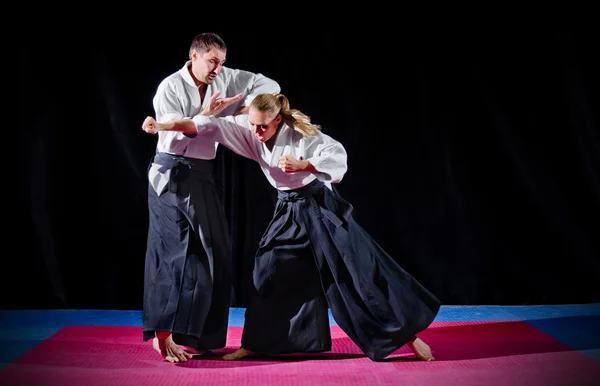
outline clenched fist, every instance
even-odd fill
[[[294,157],[290,155],[282,155],[279,160],[279,166],[284,172],[289,173],[293,172],[302,171],[306,169],[308,161],[302,160],[298,160]]]
[[[142,127],[142,129],[146,132],[150,134],[155,134],[159,131],[158,124],[154,118],[150,116],[148,116],[144,121]]]

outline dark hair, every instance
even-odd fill
[[[223,39],[218,35],[214,33],[201,33],[195,36],[190,46],[189,53],[189,57],[191,58],[193,49],[200,53],[208,51],[213,47],[225,52],[227,51],[227,47]]]

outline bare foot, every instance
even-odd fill
[[[223,358],[225,360],[237,360],[241,359],[245,357],[254,355],[254,353],[250,351],[243,348],[239,348],[239,349],[230,354],[224,355]]]
[[[192,358],[192,354],[187,352],[179,346],[174,342],[170,333],[166,332],[156,332],[157,337],[153,339],[153,346],[161,355],[165,360],[174,363],[184,362]]]
[[[211,352],[208,350],[199,350],[192,347],[182,345],[178,345],[183,349],[183,351],[192,355],[193,356],[197,355],[201,355]],[[162,355],[162,353],[160,347],[158,338],[154,337],[156,338],[153,338],[153,347],[158,353]]]
[[[193,347],[186,346],[182,345],[179,346],[186,352],[193,355],[202,355],[210,352],[210,350],[199,350]]]
[[[408,343],[408,345],[418,359],[425,361],[431,361],[435,359],[432,354],[430,347],[423,341],[419,338],[415,338],[414,340]]]
[[[158,338],[154,337],[156,338],[153,338],[153,343],[152,341],[153,347],[158,353],[162,355],[161,350],[159,346]]]

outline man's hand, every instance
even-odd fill
[[[205,116],[216,115],[218,114],[231,105],[237,102],[242,99],[243,95],[241,93],[229,98],[218,98],[220,91],[216,91],[209,99],[207,106],[204,108],[200,114]]]
[[[160,124],[156,122],[156,121],[153,117],[149,116],[144,120],[142,127],[142,129],[146,132],[150,134],[155,134],[162,129],[160,129]]]
[[[309,161],[305,160],[298,160],[294,157],[290,155],[282,155],[279,160],[279,166],[284,172],[288,173],[302,171],[307,171],[311,172],[315,171],[314,167],[310,163]]]

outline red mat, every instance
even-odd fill
[[[385,361],[377,363],[367,359],[338,327],[332,327],[333,347],[332,352],[310,355],[290,355],[275,357],[248,359],[234,362],[224,361],[218,356],[175,364],[163,362],[150,343],[141,341],[141,327],[75,326],[66,327],[19,358],[0,371],[0,385],[185,385],[310,385],[404,385],[434,386],[455,385],[467,386],[474,385],[527,385],[597,385],[600,378],[600,364],[557,341],[548,335],[523,322],[441,323],[434,324],[419,336],[432,346],[436,360],[432,362],[416,361],[406,346]],[[227,347],[223,352],[231,352],[240,345],[241,327],[231,327]]]

